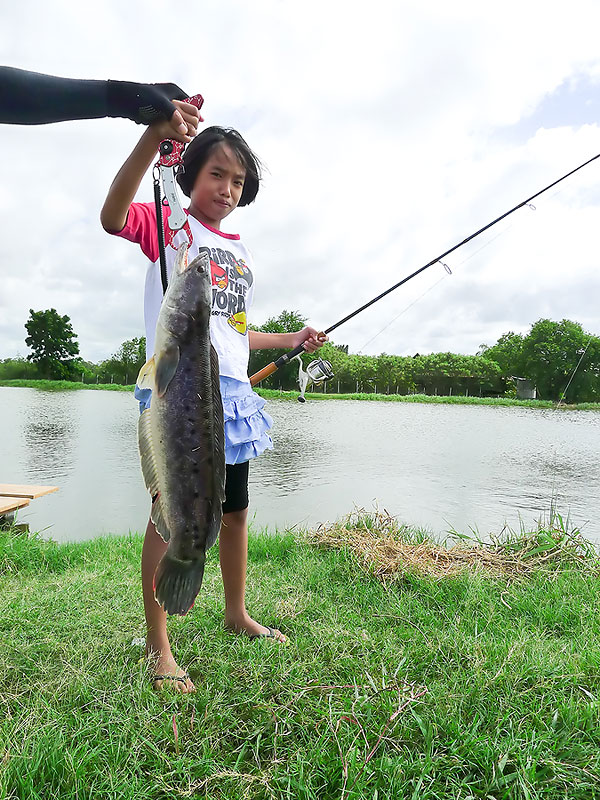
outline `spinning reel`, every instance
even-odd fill
[[[334,377],[334,373],[330,362],[322,358],[316,358],[308,364],[306,370],[304,370],[302,360],[300,355],[295,357],[299,363],[298,381],[300,388],[300,394],[297,400],[302,403],[306,402],[304,396],[308,387],[313,384],[319,384]]]

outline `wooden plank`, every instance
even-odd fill
[[[30,501],[29,499],[21,498],[16,498],[0,497],[0,515],[7,514],[29,505]]]
[[[41,496],[57,491],[59,487],[55,486],[31,485],[0,484],[0,496],[11,497],[16,497],[34,499]]]

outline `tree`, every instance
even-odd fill
[[[509,332],[500,337],[496,344],[489,348],[482,344],[479,352],[483,359],[496,362],[504,377],[519,376],[535,382],[539,398],[557,400],[566,399],[572,402],[595,401],[600,395],[600,338],[585,332],[579,323],[564,319],[560,323],[544,318],[534,323],[526,336]]]
[[[534,381],[537,387],[539,397],[545,399],[561,400],[568,383],[569,387],[565,399],[575,402],[593,398],[598,390],[598,373],[600,366],[600,340],[584,331],[579,323],[564,319],[560,323],[547,319],[541,319],[533,324],[530,332],[523,341],[524,376]]]
[[[496,362],[500,368],[502,375],[509,377],[515,376],[524,377],[523,348],[524,337],[511,331],[502,335],[492,347],[481,346],[478,353],[484,358]]]
[[[146,360],[146,337],[134,337],[133,339],[123,342],[116,353],[101,363],[98,372],[101,382],[116,383],[126,385],[134,383],[142,366]]]
[[[18,356],[11,359],[10,358],[0,361],[0,380],[35,379],[39,378],[39,372],[37,366],[24,358]]]
[[[79,346],[68,316],[60,316],[56,310],[54,308],[44,311],[36,311],[30,309],[30,317],[24,325],[29,335],[24,340],[33,352],[27,356],[28,360],[37,364],[42,377],[53,379],[66,379],[74,377],[73,364],[73,359],[79,352]]]

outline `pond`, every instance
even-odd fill
[[[275,448],[252,463],[250,473],[250,512],[255,528],[307,527],[334,520],[358,507],[385,509],[403,522],[443,535],[452,529],[465,534],[475,530],[482,536],[498,532],[506,525],[518,531],[522,525],[530,529],[554,507],[589,539],[600,543],[600,413],[585,411],[342,400],[309,401],[303,405],[278,398],[267,403],[275,422],[273,434]],[[150,503],[140,473],[136,433],[137,405],[130,393],[86,390],[62,392],[0,387],[0,432],[3,456],[0,483],[58,484],[59,492],[36,500],[19,514],[18,521],[59,541],[88,539],[102,533],[144,531]]]

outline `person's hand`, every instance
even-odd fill
[[[157,146],[160,141],[164,139],[173,139],[185,143],[189,143],[196,134],[197,130],[198,121],[203,119],[198,114],[198,110],[192,105],[185,102],[174,100],[173,103],[175,110],[170,120],[160,119],[150,124],[144,136],[149,137],[156,141]]]
[[[307,353],[314,353],[318,348],[322,347],[325,342],[328,341],[328,337],[323,334],[319,334],[317,330],[308,326],[295,334],[294,345],[292,346],[296,347],[300,344],[303,344],[304,348]]]
[[[168,122],[170,129],[163,138],[173,138],[183,142],[189,142],[196,133],[198,122],[202,120],[198,110],[190,104],[183,102],[189,95],[178,86],[172,83],[148,84],[109,80],[107,92],[108,116],[129,118],[137,123],[149,125],[161,120]]]
[[[199,111],[196,107],[186,102],[174,100],[173,103],[175,110],[169,121],[171,132],[166,138],[175,139],[182,142],[187,143],[197,134],[198,123],[204,121]]]

